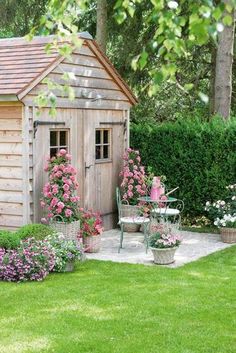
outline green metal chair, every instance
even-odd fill
[[[117,186],[116,191],[116,197],[118,210],[118,214],[119,218],[118,225],[120,225],[121,230],[119,247],[118,249],[118,253],[120,253],[120,249],[121,249],[123,244],[124,230],[124,225],[126,224],[130,224],[143,225],[144,236],[144,240],[146,245],[146,252],[147,254],[148,246],[148,231],[150,223],[150,219],[139,215],[136,210],[132,211],[134,212],[128,216],[123,215],[124,210],[123,210],[122,206],[127,205],[128,205],[128,202],[121,201],[121,197],[119,188]]]

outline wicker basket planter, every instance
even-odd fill
[[[166,265],[170,264],[174,262],[174,256],[176,251],[178,247],[166,248],[161,249],[159,248],[152,248],[151,246],[150,250],[151,248],[154,258],[154,262],[155,264]]]
[[[139,210],[138,206],[128,205],[121,204],[121,217],[131,217],[129,218],[140,216],[139,214]],[[131,223],[129,224],[124,224],[124,231],[126,232],[135,233],[133,232],[138,232],[140,228],[140,225],[135,224]]]
[[[90,253],[96,253],[100,251],[101,245],[101,234],[98,235],[90,236],[83,237],[83,241],[85,252]]]
[[[222,242],[227,243],[236,243],[236,228],[230,228],[222,227],[221,229],[220,227],[221,238]]]
[[[51,223],[51,227],[56,231],[59,233],[62,233],[65,237],[65,238],[69,240],[73,240],[78,241],[78,237],[80,229],[80,221],[75,221],[70,223],[60,222],[53,220]]]

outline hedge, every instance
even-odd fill
[[[226,191],[225,186],[236,182],[236,119],[231,119],[228,123],[224,122],[220,119],[215,118],[209,122],[203,122],[190,120],[174,122],[167,122],[160,125],[135,125],[131,126],[131,146],[139,150],[141,155],[143,164],[152,168],[155,175],[166,175],[167,179],[166,183],[168,188],[173,188],[179,185],[179,190],[174,194],[179,198],[183,199],[185,204],[185,216],[192,217],[197,217],[204,214],[205,201],[213,201],[224,197]]]

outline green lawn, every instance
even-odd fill
[[[52,352],[59,353],[166,353],[232,353],[236,352],[236,246],[229,249],[216,253],[201,260],[178,269],[172,269],[139,265],[117,264],[109,262],[88,261],[78,266],[76,272],[69,274],[60,274],[50,275],[43,283],[28,283],[22,284],[0,283],[0,353]]]

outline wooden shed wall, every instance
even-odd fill
[[[23,221],[23,167],[22,163],[23,159],[22,128],[22,117],[23,109],[22,105],[14,105],[14,103],[9,103],[9,105],[0,105],[0,229],[8,228],[13,229],[22,225]]]
[[[85,44],[80,49],[72,55],[72,61],[65,59],[46,77],[50,78],[53,82],[60,84],[66,84],[62,77],[63,73],[68,72],[74,72],[76,79],[69,82],[70,85],[74,88],[76,100],[71,101],[59,91],[54,91],[58,98],[57,99],[57,108],[72,108],[103,109],[118,110],[129,109],[131,105],[126,95],[122,91],[118,84],[114,80],[110,73],[105,68],[102,63],[92,50]],[[40,91],[48,89],[45,84],[39,83],[22,99],[24,103],[29,106],[35,106],[36,104],[34,100]],[[98,95],[102,96],[104,98],[97,100],[93,99]]]

